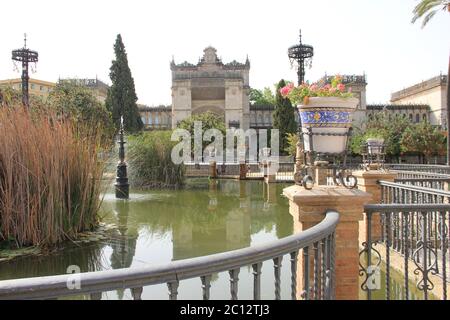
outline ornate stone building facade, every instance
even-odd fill
[[[138,105],[139,110],[144,127],[145,130],[166,130],[171,129],[172,125],[172,117],[171,106],[165,106],[163,105],[150,107],[145,105]]]
[[[389,119],[395,116],[400,116],[409,119],[413,123],[418,123],[422,121],[429,121],[430,111],[430,105],[412,104],[405,105],[393,104],[372,104],[367,106],[366,117],[371,118],[376,114],[382,112],[386,112]]]
[[[397,105],[428,105],[430,109],[428,118],[431,124],[441,126],[446,129],[447,125],[446,113],[447,109],[447,93],[448,77],[445,75],[440,75],[432,78],[399,91],[392,93],[391,98],[391,102]]]
[[[207,47],[204,51],[204,55],[196,65],[186,62],[177,65],[174,61],[171,62],[172,80],[172,128],[175,128],[178,122],[192,115],[209,111],[223,117],[226,127],[238,127],[244,129],[249,129],[249,77],[250,63],[247,57],[246,63],[241,63],[234,61],[225,64],[218,58],[216,49],[212,47]]]

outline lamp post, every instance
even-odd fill
[[[117,171],[115,187],[115,192],[116,198],[121,199],[129,199],[129,186],[127,174],[127,165],[125,161],[125,150],[124,146],[126,143],[124,140],[124,133],[123,116],[121,116],[121,120],[119,134],[119,138],[118,142],[119,146],[119,161],[117,167]]]
[[[302,42],[301,30],[300,29],[299,40],[299,44],[292,46],[288,49],[288,56],[292,64],[296,61],[297,65],[298,85],[300,85],[304,82],[305,74],[305,62],[311,66],[311,60],[314,54],[314,50],[312,46],[304,44]]]
[[[365,170],[384,170],[385,154],[384,150],[385,148],[384,143],[384,139],[380,138],[369,138],[362,146],[363,166]]]
[[[20,49],[12,50],[12,61],[22,62],[22,102],[24,106],[29,107],[29,63],[36,63],[38,60],[38,52],[31,50],[26,47],[26,33],[24,36],[24,47]]]

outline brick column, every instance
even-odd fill
[[[351,173],[358,179],[358,189],[359,189],[372,195],[372,199],[370,203],[377,204],[381,203],[382,199],[381,188],[377,182],[380,180],[386,181],[393,182],[397,175],[396,173],[374,170],[367,171],[357,171]],[[382,231],[381,221],[381,217],[379,213],[373,213],[372,216],[371,228],[372,232],[372,241],[381,239]],[[367,242],[367,233],[368,227],[367,218],[364,214],[364,219],[360,223],[360,246],[363,242]]]
[[[217,165],[216,161],[211,160],[209,164],[210,168],[210,178],[217,178]]]
[[[310,228],[323,220],[327,210],[335,210],[340,214],[340,218],[336,231],[335,262],[335,275],[336,299],[343,300],[357,300],[359,293],[359,246],[358,242],[359,234],[359,222],[363,217],[363,205],[370,201],[370,195],[360,190],[350,190],[340,187],[316,186],[311,190],[307,190],[300,186],[291,186],[283,190],[283,194],[289,199],[289,210],[294,219],[294,232],[297,233]],[[298,262],[297,290],[299,299],[303,289],[303,270],[304,262],[301,253]]]
[[[239,179],[241,180],[245,180],[246,178],[247,169],[247,165],[244,163],[240,163],[239,166]]]

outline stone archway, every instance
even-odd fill
[[[198,107],[192,110],[192,115],[199,114],[207,112],[210,112],[222,118],[223,119],[225,119],[225,113],[224,109],[218,106],[205,105],[205,106]]]

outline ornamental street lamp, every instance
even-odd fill
[[[304,82],[305,76],[305,64],[311,67],[312,62],[312,58],[314,54],[314,50],[312,46],[304,44],[302,42],[301,30],[300,29],[299,40],[299,44],[292,46],[288,49],[288,56],[290,60],[292,65],[296,63],[297,67],[298,85],[300,85]]]
[[[20,49],[12,50],[12,61],[22,62],[22,102],[24,106],[29,107],[29,63],[36,63],[38,60],[38,52],[31,50],[26,47],[26,33],[24,36],[24,47]]]
[[[384,170],[385,156],[385,150],[384,139],[380,138],[368,138],[362,146],[363,168],[366,170]]]

